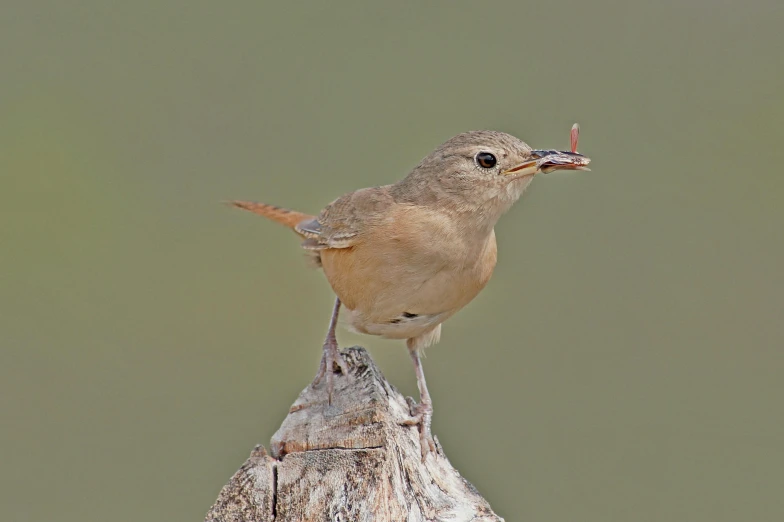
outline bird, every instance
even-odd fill
[[[316,216],[259,202],[232,200],[228,204],[266,217],[293,230],[302,240],[301,245],[323,271],[336,296],[314,386],[325,380],[330,404],[337,375],[348,376],[346,364],[338,348],[336,329],[341,308],[349,328],[360,333],[405,341],[414,366],[420,398],[403,424],[418,427],[422,460],[437,449],[431,433],[433,408],[421,360],[423,349],[439,341],[443,323],[475,298],[489,281],[497,261],[495,226],[500,217],[519,199],[536,174],[562,170],[586,170],[590,159],[576,152],[579,127],[576,123],[571,129],[571,151],[535,149],[509,133],[487,130],[465,132],[448,139],[420,161],[404,178],[393,184],[356,190],[337,198]]]

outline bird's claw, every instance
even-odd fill
[[[314,379],[313,385],[318,385],[325,377],[328,399],[328,404],[331,406],[334,389],[334,383],[335,373],[340,373],[348,377],[348,366],[342,355],[338,349],[337,344],[325,344],[322,358],[320,363],[319,370]]]
[[[435,442],[431,433],[432,412],[433,410],[432,405],[425,403],[415,404],[412,399],[409,399],[409,404],[412,414],[410,418],[404,420],[399,424],[407,426],[417,426],[419,429],[420,446],[422,457],[422,461],[424,462],[429,452],[437,453]]]

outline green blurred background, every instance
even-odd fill
[[[199,520],[256,442],[267,443],[296,397],[314,376],[333,297],[321,273],[309,269],[293,233],[219,203],[226,198],[258,199],[313,213],[347,190],[397,181],[430,150],[457,132],[481,128],[505,130],[540,148],[567,147],[570,124],[582,124],[581,151],[593,158],[592,173],[559,173],[539,178],[498,227],[500,262],[488,289],[445,326],[441,343],[428,351],[425,367],[435,404],[434,430],[454,464],[508,521],[784,521],[783,181],[780,153],[784,135],[784,4],[779,0],[740,2],[645,2],[579,1],[356,4],[183,1],[28,2],[4,1],[0,18],[0,516],[4,521]],[[402,344],[342,332],[340,343],[367,345],[388,378],[408,395],[416,392],[413,369]]]

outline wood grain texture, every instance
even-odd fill
[[[349,376],[337,376],[333,404],[328,406],[324,385],[306,388],[292,406],[288,415],[271,441],[271,456],[260,446],[255,447],[249,458],[225,486],[206,516],[207,522],[278,521],[409,521],[501,521],[473,486],[451,466],[440,445],[422,463],[417,428],[399,424],[409,416],[410,405],[402,395],[386,381],[364,349],[356,347],[342,352],[349,366]]]

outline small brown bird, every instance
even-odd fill
[[[344,307],[350,327],[360,333],[406,340],[415,368],[421,400],[406,424],[419,426],[423,458],[435,447],[430,430],[433,409],[420,358],[421,350],[438,341],[442,323],[471,301],[486,285],[495,267],[497,255],[494,227],[501,215],[514,204],[537,173],[558,170],[587,170],[588,158],[575,152],[579,128],[575,123],[571,135],[571,152],[552,150],[534,150],[522,141],[508,134],[494,131],[472,131],[455,136],[430,153],[403,179],[395,184],[358,190],[342,196],[323,209],[318,217],[262,203],[235,201],[231,204],[269,218],[292,229],[304,239],[302,247],[313,254],[337,296],[323,350],[323,357],[314,384],[325,378],[330,401],[336,371],[346,376],[346,367],[338,349],[335,332],[340,306]]]

